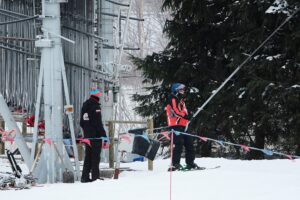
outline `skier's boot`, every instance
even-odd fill
[[[88,178],[81,178],[81,183],[87,183],[92,182],[92,179]]]
[[[190,163],[192,164],[187,164],[185,168],[187,170],[204,170],[205,168],[206,167],[201,167],[199,166],[195,163]]]
[[[178,164],[175,164],[169,168],[168,171],[178,171],[182,169],[183,168],[182,165]]]

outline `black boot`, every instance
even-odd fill
[[[86,183],[91,182],[93,181],[89,178],[81,178],[81,183]]]
[[[194,170],[192,169],[199,170],[203,170],[206,168],[204,167],[200,167],[195,163],[191,163],[193,164],[187,164],[185,168],[187,170]]]
[[[178,164],[175,164],[169,168],[168,171],[178,171],[182,169],[183,168],[182,165]]]

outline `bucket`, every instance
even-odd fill
[[[153,161],[157,153],[160,146],[160,143],[157,141],[151,139],[147,140],[143,137],[137,137],[137,135],[134,139],[132,153],[140,155],[145,157]]]

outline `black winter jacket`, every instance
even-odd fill
[[[92,97],[91,97],[86,101],[84,102],[81,111],[80,125],[82,128],[84,133],[84,137],[87,138],[91,138],[106,137],[106,133],[104,127],[103,127],[101,111],[100,104],[97,100]]]

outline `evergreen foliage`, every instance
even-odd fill
[[[150,55],[143,59],[133,58],[136,65],[143,71],[144,81],[156,85],[148,88],[149,95],[134,95],[133,99],[141,104],[135,111],[144,116],[154,116],[156,127],[166,125],[166,119],[164,108],[167,96],[170,92],[170,85],[174,82],[180,82],[190,87],[195,87],[199,89],[199,93],[192,93],[187,96],[187,106],[190,111],[195,112],[221,83],[231,74],[236,67],[240,64],[292,13],[300,6],[298,0],[241,0],[164,0],[163,9],[171,10],[172,18],[166,22],[164,31],[170,40],[169,44],[164,51]],[[300,22],[300,11],[273,37],[266,44],[230,81],[212,100],[191,124],[189,131],[205,134],[218,130],[218,135],[222,134],[229,141],[246,144],[260,148],[269,148],[274,147],[278,150],[300,154]],[[255,158],[262,158],[261,154],[255,152],[249,156]],[[280,8],[275,11],[270,8],[271,4],[275,8]]]

